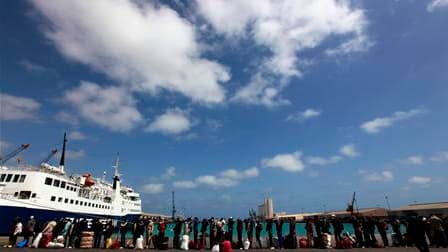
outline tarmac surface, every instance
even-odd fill
[[[47,249],[25,248],[0,248],[0,252],[21,252],[25,251],[42,252],[47,252],[51,250],[66,251],[83,251],[83,252],[87,251],[91,252],[100,251],[106,251],[106,249],[65,249],[67,248],[61,249]],[[414,247],[389,247],[387,248],[356,248],[347,250],[347,251],[358,252],[381,252],[385,251],[390,252],[410,252],[419,251]],[[286,249],[282,251],[298,251],[302,252],[323,251],[346,251],[341,249],[302,249],[288,250]],[[141,251],[157,251],[180,252],[183,250],[173,250],[175,249],[161,250],[148,249]],[[430,248],[430,251],[441,252],[448,251],[448,248]],[[254,249],[248,251],[259,252],[268,252],[274,250],[266,249]],[[121,249],[127,251],[132,251],[129,249]],[[201,250],[204,251],[211,251],[209,250]],[[197,251],[195,250],[189,250],[192,251]],[[237,250],[233,250],[236,252]]]

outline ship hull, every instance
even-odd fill
[[[36,220],[40,223],[45,222],[49,220],[53,220],[63,218],[107,218],[117,220],[121,220],[126,219],[131,220],[141,215],[139,214],[130,214],[122,216],[102,215],[83,213],[77,213],[73,212],[44,209],[33,208],[20,206],[10,206],[0,205],[0,235],[8,235],[11,231],[14,220],[16,217],[20,217],[22,223],[25,228],[26,223],[30,216],[34,216]]]

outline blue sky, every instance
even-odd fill
[[[353,191],[357,192],[360,207],[385,206],[384,196],[388,195],[393,208],[412,202],[447,201],[448,129],[448,32],[448,4],[446,0],[421,1],[243,1],[154,2],[150,1],[30,1],[2,1],[0,29],[3,35],[0,43],[1,61],[0,153],[5,154],[21,143],[30,143],[32,147],[21,155],[26,163],[37,164],[53,147],[59,147],[64,130],[69,134],[67,169],[75,174],[90,171],[100,177],[104,170],[111,176],[116,152],[120,152],[124,182],[133,186],[142,193],[145,211],[170,213],[170,190],[176,190],[178,210],[188,215],[245,216],[249,208],[254,208],[267,196],[273,197],[276,211],[295,212],[345,208]]]

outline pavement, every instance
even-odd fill
[[[364,252],[384,252],[382,251],[391,252],[410,252],[419,251],[414,247],[390,247],[386,248],[355,248],[346,251],[357,252],[357,251]],[[56,250],[54,249],[47,249],[25,248],[20,249],[16,248],[0,248],[0,252],[21,252],[25,251],[42,252],[47,252],[50,250]],[[295,249],[301,252],[323,251],[323,249]],[[448,251],[448,248],[431,248],[430,251],[443,252]],[[264,249],[254,249],[248,251],[259,252],[269,252],[274,250]],[[80,251],[85,252],[86,249],[62,249],[56,249],[62,251]],[[90,252],[101,251],[105,252],[105,249],[87,249]],[[340,251],[345,251],[340,249],[326,249],[325,251],[333,251],[337,252]],[[179,252],[183,250],[179,250],[169,249],[170,250],[163,250],[169,252],[175,252],[173,251]],[[148,251],[157,251],[159,250],[149,249]],[[130,251],[132,250],[124,249],[126,251]],[[204,251],[209,251],[208,249]],[[238,250],[233,250],[236,251]]]

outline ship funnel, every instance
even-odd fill
[[[64,132],[63,146],[62,151],[61,157],[59,165],[59,167],[61,171],[61,173],[64,173],[65,158],[66,146],[67,139],[66,138],[66,133]]]

